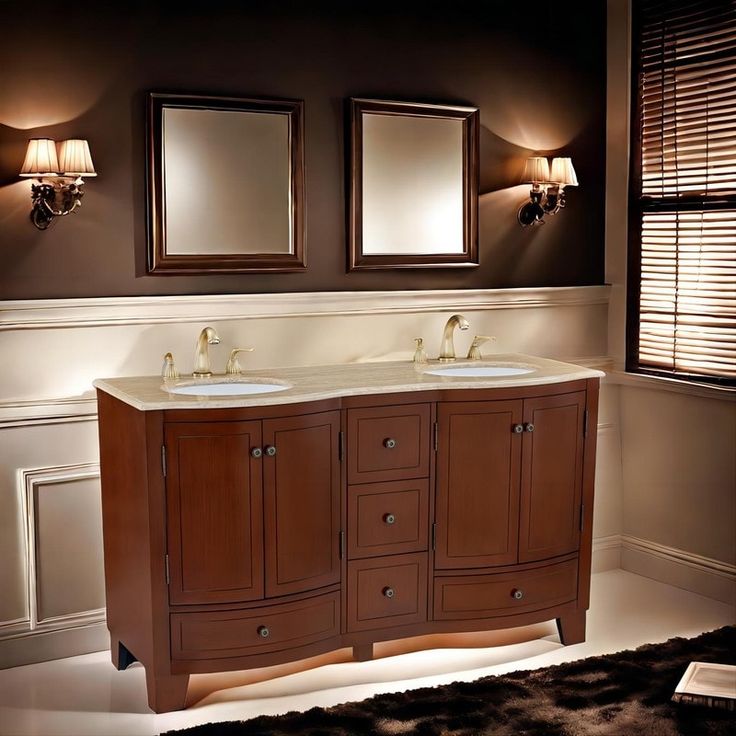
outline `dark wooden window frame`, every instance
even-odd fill
[[[724,376],[707,375],[662,369],[639,364],[639,338],[641,283],[641,225],[644,212],[669,212],[706,209],[710,211],[721,209],[736,209],[736,196],[718,194],[707,199],[701,195],[683,195],[646,202],[642,194],[642,102],[639,92],[639,78],[641,71],[640,43],[642,28],[640,4],[633,1],[631,8],[631,84],[629,185],[628,210],[627,292],[626,301],[626,372],[689,382],[728,386],[736,385],[734,379]]]

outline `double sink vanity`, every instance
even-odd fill
[[[189,674],[262,667],[352,646],[355,659],[370,659],[374,642],[432,633],[498,629],[556,619],[563,644],[583,641],[588,606],[599,371],[536,357],[512,354],[491,359],[365,363],[229,373],[223,376],[121,378],[96,381],[99,409],[107,611],[113,663],[121,670],[137,659],[145,666],[150,708],[158,712],[184,708]]]

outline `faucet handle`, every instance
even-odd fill
[[[240,352],[253,352],[255,348],[238,348],[232,350],[226,366],[226,374],[233,375],[237,375],[242,372],[242,368],[237,357]]]
[[[161,374],[163,379],[175,379],[179,378],[179,373],[175,366],[173,355],[171,352],[167,352],[164,356],[164,361]]]
[[[418,337],[413,339],[416,345],[415,352],[413,358],[413,362],[416,364],[426,364],[428,360],[426,352],[423,346],[423,338]]]
[[[489,341],[494,341],[497,339],[492,336],[488,336],[476,335],[472,342],[467,355],[467,359],[476,360],[481,360],[482,357],[480,349],[481,345]]]

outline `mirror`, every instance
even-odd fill
[[[349,270],[398,268],[478,266],[478,165],[479,113],[477,108],[361,99],[353,98],[351,102],[351,169]]]
[[[149,273],[178,274],[292,271],[304,270],[304,212],[303,101],[290,100],[240,99],[151,93],[149,97],[148,204]]]

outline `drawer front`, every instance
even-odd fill
[[[423,553],[404,555],[378,559],[358,560],[348,563],[347,628],[348,632],[355,632],[422,622],[427,620],[427,555]]]
[[[399,480],[411,478],[426,477],[429,473],[430,439],[430,404],[416,404],[392,407],[380,407],[361,409],[352,409],[348,411],[347,443],[348,447],[348,483],[360,483]]]
[[[314,643],[340,634],[339,591],[305,600],[248,610],[171,614],[171,640],[172,658],[186,660],[234,657],[282,651]]]
[[[489,575],[479,575],[436,577],[434,583],[434,620],[476,619],[530,612],[573,601],[577,595],[577,558],[565,562],[524,571]]]
[[[428,523],[429,485],[426,479],[349,486],[348,491],[348,558],[353,559],[373,556],[426,551],[428,540]]]

